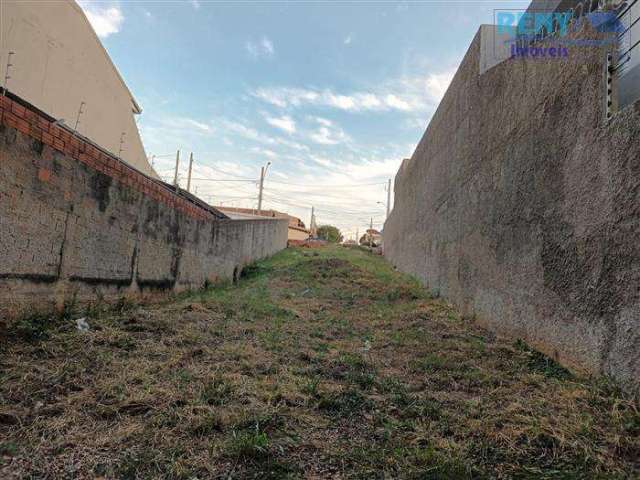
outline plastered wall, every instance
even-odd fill
[[[415,274],[431,289],[447,298],[466,314],[503,335],[523,339],[568,366],[589,372],[607,374],[638,385],[640,377],[640,106],[636,104],[616,114],[611,122],[605,122],[605,48],[572,48],[568,59],[508,60],[479,75],[480,37],[475,37],[453,81],[411,159],[405,160],[396,176],[394,210],[385,226],[385,255],[401,270]]]

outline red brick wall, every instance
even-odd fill
[[[17,130],[85,164],[91,168],[111,177],[115,180],[148,196],[153,199],[182,212],[195,219],[202,220],[216,218],[210,212],[186,200],[167,188],[160,182],[141,173],[113,155],[99,148],[95,145],[81,137],[57,125],[35,109],[31,109],[6,96],[0,96],[0,124]],[[52,172],[42,168],[38,175],[41,180],[46,181],[50,176]]]

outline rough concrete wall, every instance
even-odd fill
[[[385,227],[385,254],[399,269],[410,272],[484,324],[506,335],[524,339],[572,368],[607,374],[636,383],[640,377],[640,109],[638,105],[619,112],[608,125],[604,120],[604,50],[592,48],[572,48],[569,60],[509,60],[479,76],[480,40],[476,37],[411,160],[404,161],[395,180],[395,207]]]
[[[59,150],[39,140],[34,124],[52,130],[51,124],[6,98],[0,98],[0,318],[18,315],[35,307],[63,304],[75,297],[79,301],[94,299],[99,295],[109,297],[202,287],[205,283],[234,277],[246,264],[270,255],[286,247],[288,219],[217,220],[208,213],[134,171],[123,173],[113,165],[116,160],[96,151],[89,156],[90,146],[81,142],[71,153],[64,153],[66,146],[62,143]],[[15,118],[6,108],[30,121],[20,120],[20,130],[7,125],[16,122]]]

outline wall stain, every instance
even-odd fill
[[[101,212],[105,212],[110,202],[110,196],[109,192],[112,182],[112,178],[100,172],[94,172],[90,179],[90,184],[89,184],[91,196],[98,202],[98,207]]]

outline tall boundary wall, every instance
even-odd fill
[[[231,220],[216,218],[216,212],[177,194],[162,183],[143,174],[86,140],[59,126],[43,113],[18,99],[0,96],[0,319],[9,319],[43,307],[60,306],[67,302],[185,290],[237,276],[246,264],[273,254],[287,246],[288,219]]]
[[[474,39],[451,84],[410,160],[403,161],[395,180],[395,205],[384,229],[386,257],[401,270],[413,274],[480,323],[505,336],[521,338],[573,369],[611,376],[640,385],[640,103],[618,112],[610,122],[605,121],[605,74],[606,48],[570,47],[569,58],[510,59],[479,75],[480,33]]]

